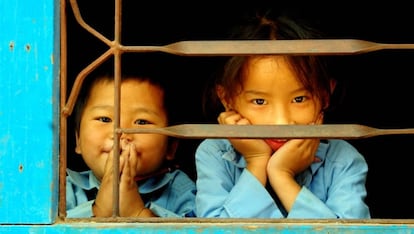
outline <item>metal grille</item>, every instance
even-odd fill
[[[66,8],[65,1],[62,1],[61,42],[61,101],[61,119],[60,152],[61,156],[60,163],[60,193],[59,212],[61,217],[65,217],[65,177],[67,146],[66,138],[67,134],[67,117],[71,114],[80,89],[84,80],[92,71],[110,58],[114,57],[115,79],[115,103],[119,103],[120,99],[121,65],[121,54],[126,53],[140,53],[159,52],[182,56],[223,56],[261,54],[317,55],[354,55],[384,50],[414,49],[414,44],[385,44],[362,40],[350,39],[332,39],[316,40],[282,41],[278,40],[266,41],[181,41],[161,46],[126,46],[121,43],[122,7],[122,0],[115,0],[114,40],[110,40],[88,24],[82,17],[80,9],[76,0],[70,0],[70,6],[79,25],[93,36],[108,46],[107,50],[95,60],[88,65],[78,74],[68,97],[66,95],[67,86],[66,35]],[[114,133],[115,131],[114,148],[115,155],[119,150],[119,138],[122,133],[158,133],[180,138],[189,138],[193,139],[233,137],[244,138],[322,138],[359,139],[383,135],[402,134],[414,134],[414,129],[381,129],[355,124],[332,124],[301,126],[251,126],[192,124],[186,124],[157,129],[121,129],[119,123],[120,119],[119,108],[115,106]],[[118,186],[114,183],[114,205],[113,215],[114,221],[119,215],[118,199],[119,195]],[[119,155],[114,156],[114,178],[119,180]]]

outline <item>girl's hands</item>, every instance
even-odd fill
[[[269,181],[273,189],[278,196],[285,209],[289,212],[291,209],[301,188],[299,184],[295,180],[295,176],[306,169],[313,163],[319,161],[316,154],[320,141],[319,139],[293,139],[288,141],[274,153],[272,157],[271,157],[267,166],[267,172]],[[314,124],[322,124],[322,116],[319,116]]]
[[[262,184],[265,185],[267,180],[266,170],[266,166],[271,155],[271,149],[264,140],[258,139],[229,139],[233,146],[238,152],[242,154],[246,161],[247,165],[247,169],[254,175],[255,175]],[[225,111],[220,114],[218,118],[219,124],[248,125],[252,124],[245,118],[238,113],[234,111]]]
[[[315,160],[315,156],[319,143],[319,139],[294,139],[287,142],[274,153],[272,157],[271,157],[267,166],[267,172],[269,181],[273,189],[288,213],[293,206],[297,196],[301,190],[301,186],[295,181],[295,175],[301,172],[310,166]]]
[[[269,161],[268,169],[269,177],[271,173],[281,172],[286,173],[293,178],[293,177],[307,168],[313,163],[319,160],[315,156],[319,143],[319,139],[292,139],[287,142],[280,148],[275,152]]]

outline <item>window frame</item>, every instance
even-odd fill
[[[64,29],[66,4],[66,0],[43,0],[35,2],[28,0],[15,1],[5,0],[0,3],[0,10],[3,15],[0,24],[4,30],[11,33],[9,37],[1,37],[0,41],[7,49],[0,50],[2,61],[9,66],[0,73],[9,79],[0,79],[0,86],[6,89],[0,97],[0,120],[4,120],[8,126],[2,126],[0,130],[6,130],[14,139],[0,144],[0,148],[7,157],[0,157],[1,170],[0,177],[3,185],[0,191],[0,218],[1,230],[7,232],[27,232],[50,233],[61,232],[78,233],[82,231],[95,232],[99,230],[114,233],[136,233],[137,231],[175,233],[179,232],[202,233],[220,233],[224,232],[247,233],[253,232],[270,233],[277,231],[285,231],[291,233],[310,233],[351,231],[355,233],[367,233],[414,232],[414,220],[384,219],[360,220],[316,220],[232,219],[205,219],[201,218],[171,219],[150,218],[146,219],[125,218],[89,219],[66,219],[64,213],[64,187],[59,187],[65,179],[63,171],[66,167],[66,143],[65,139],[67,130],[66,119],[61,113],[66,104],[66,58]],[[31,136],[33,132],[38,133],[35,141]],[[15,94],[24,89],[22,97]],[[37,94],[38,100],[33,100],[33,93]],[[41,79],[32,78],[36,73]],[[19,120],[30,127],[20,125]],[[23,97],[22,103],[15,100]],[[25,118],[12,119],[20,115]],[[26,31],[24,35],[19,32]]]

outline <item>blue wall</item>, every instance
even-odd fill
[[[41,0],[37,1],[23,0],[1,0],[0,5],[0,128],[0,223],[13,223],[17,224],[28,223],[52,223],[57,212],[57,198],[58,182],[57,178],[58,158],[58,138],[59,76],[58,72],[59,68],[59,27],[58,1],[52,0]]]

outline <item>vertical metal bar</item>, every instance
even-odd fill
[[[59,217],[66,217],[66,183],[67,153],[67,115],[60,114],[60,119],[59,142],[60,145],[59,150],[59,196],[58,213]],[[66,9],[66,1],[62,0],[60,3],[60,12],[61,16],[60,27],[60,88],[60,107],[61,111],[64,108],[66,100],[67,84],[67,32]]]
[[[117,46],[114,50],[114,58],[115,76],[114,87],[115,91],[114,104],[114,148],[113,171],[114,175],[113,192],[113,217],[119,216],[119,176],[119,161],[120,145],[119,147],[121,133],[116,132],[120,127],[120,95],[121,73],[121,52]],[[114,41],[115,45],[119,45],[121,38],[121,16],[122,0],[115,0],[115,18]]]

